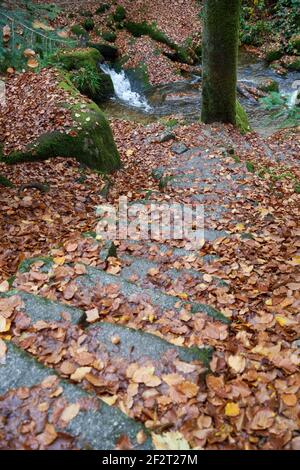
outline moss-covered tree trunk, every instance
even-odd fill
[[[239,24],[241,0],[205,0],[204,9],[203,63],[203,81],[202,104],[202,121],[206,123],[216,122],[220,122],[236,124],[236,99],[237,77],[237,67],[239,32]]]

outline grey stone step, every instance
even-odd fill
[[[67,313],[71,324],[78,324],[82,319],[84,312],[78,309],[38,296],[17,289],[13,289],[6,294],[0,294],[0,297],[18,295],[22,300],[24,304],[24,309],[29,315],[32,321],[32,323],[36,323],[38,321],[62,321],[62,313]]]
[[[209,347],[193,347],[189,348],[173,345],[169,343],[165,340],[157,336],[140,330],[136,330],[111,323],[101,322],[100,324],[92,325],[86,330],[94,336],[100,343],[104,345],[111,354],[129,359],[135,361],[143,357],[152,359],[159,362],[164,354],[171,350],[175,350],[180,359],[185,362],[197,361],[201,361],[206,368],[209,368],[209,363],[212,356],[213,349]],[[111,342],[111,338],[117,335],[120,339],[120,343],[116,346]]]
[[[80,410],[76,417],[74,417],[62,431],[67,432],[76,437],[81,449],[108,450],[114,449],[120,436],[128,436],[131,442],[136,450],[151,449],[152,445],[150,437],[142,446],[138,444],[136,438],[138,433],[142,430],[147,433],[144,427],[135,421],[129,418],[117,408],[111,407],[99,400],[99,409],[95,410]],[[0,364],[0,394],[3,395],[10,390],[22,387],[32,387],[40,383],[50,375],[56,376],[53,371],[43,366],[30,356],[11,344],[7,342],[7,351],[5,364]],[[69,404],[76,403],[83,399],[88,400],[93,398],[93,394],[88,393],[82,390],[77,386],[71,384],[63,380],[59,380],[58,386],[62,387],[63,391],[59,398],[65,398]],[[48,411],[49,421],[51,421],[51,415],[52,411],[51,406]]]
[[[105,285],[118,284],[120,288],[120,292],[127,298],[135,294],[141,296],[148,297],[154,305],[158,306],[162,309],[172,309],[180,311],[185,305],[189,305],[193,306],[193,302],[180,301],[179,298],[165,294],[156,288],[142,288],[119,277],[107,273],[99,269],[87,266],[85,275],[78,278],[77,283],[85,288],[90,288],[96,286],[99,284]],[[225,323],[229,323],[229,320],[218,310],[206,304],[196,303],[192,313],[201,312],[215,319]]]
[[[148,275],[149,269],[159,269],[161,274],[170,279],[175,280],[181,277],[181,278],[186,274],[193,278],[197,282],[203,282],[203,273],[197,271],[192,269],[183,269],[179,270],[174,268],[169,269],[165,268],[163,263],[159,263],[145,259],[129,255],[118,254],[118,258],[122,263],[122,269],[119,275],[131,283],[132,276],[136,277],[135,283],[140,286],[147,284],[156,284],[151,282],[152,278]],[[219,278],[215,277],[214,280],[217,286],[227,286],[226,282]]]
[[[136,252],[136,256],[160,263],[165,262],[183,261],[193,255],[202,260],[204,264],[208,264],[219,258],[215,255],[208,255],[200,256],[197,252],[185,249],[186,248],[179,248],[172,246],[172,243],[167,243],[163,244],[155,241],[143,240],[140,241],[127,239],[129,240],[122,241],[129,247],[126,251],[132,253]],[[100,256],[101,260],[105,261],[109,255],[109,250],[112,242],[108,241],[101,251]],[[90,233],[83,236],[88,236],[96,240],[96,233]],[[118,254],[121,252],[117,249]],[[140,249],[141,245],[143,249]]]
[[[86,273],[73,279],[81,288],[90,290],[96,287],[100,284],[105,286],[115,284],[119,286],[121,294],[126,298],[128,298],[133,295],[136,295],[150,299],[153,305],[159,307],[163,310],[173,309],[179,312],[183,308],[186,306],[190,306],[193,313],[202,313],[216,320],[229,324],[230,322],[220,311],[206,304],[192,302],[182,301],[177,297],[167,295],[158,288],[147,288],[141,287],[118,276],[106,272],[101,269],[85,265],[86,269]],[[16,282],[13,286],[18,289],[18,283]],[[42,267],[44,273],[46,267]],[[66,304],[70,306],[69,300]],[[48,267],[49,271],[51,268],[49,265]],[[42,292],[36,292],[39,294]]]
[[[85,330],[94,334],[101,345],[104,345],[108,352],[115,356],[129,357],[136,359],[146,356],[154,360],[159,360],[162,354],[171,349],[176,351],[180,359],[184,361],[201,360],[206,367],[208,367],[212,352],[212,348],[208,347],[198,348],[199,347],[189,348],[174,345],[156,335],[127,327],[122,325],[101,321],[101,324],[91,325]],[[9,295],[18,295],[24,301],[24,308],[21,309],[30,317],[32,325],[38,321],[55,322],[65,322],[60,313],[66,312],[72,315],[70,323],[83,325],[86,316],[83,310],[39,297],[33,294],[26,293],[19,290],[12,290]],[[114,345],[110,339],[115,336],[120,337],[121,341],[119,345]],[[39,309],[42,304],[42,310]]]

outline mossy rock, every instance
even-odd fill
[[[85,35],[86,33],[85,29],[79,24],[76,24],[71,27],[71,32],[75,35],[79,37]]]
[[[124,27],[135,37],[149,36],[153,40],[167,45],[176,52],[172,53],[165,54],[172,60],[184,63],[191,64],[197,59],[196,55],[191,48],[178,45],[168,38],[165,33],[158,29],[154,23],[150,24],[145,21],[141,23],[137,23],[128,21],[124,23]],[[190,56],[193,55],[193,57]]]
[[[112,31],[104,31],[101,35],[104,40],[109,42],[114,43],[116,41],[117,37],[116,33]]]
[[[83,28],[88,32],[92,31],[95,27],[95,23],[93,19],[91,18],[86,18],[82,24]]]
[[[287,66],[288,69],[294,71],[300,71],[300,59],[298,58],[296,58],[290,62]]]
[[[110,9],[110,5],[106,3],[102,4],[101,4],[96,11],[96,14],[99,15],[104,13]]]
[[[65,103],[65,107],[70,110],[75,124],[73,128],[69,128],[66,132],[60,132],[56,131],[42,135],[34,142],[28,145],[25,150],[12,153],[6,157],[2,157],[2,161],[11,164],[19,163],[29,161],[37,161],[59,156],[68,158],[69,157],[75,158],[89,167],[104,172],[111,172],[120,168],[120,160],[109,123],[103,113],[95,103],[89,103],[83,102],[78,104]],[[62,75],[62,79],[58,86],[69,92],[74,96],[79,97],[79,93],[68,78]]]
[[[291,49],[293,49],[296,53],[300,54],[300,34],[294,34],[289,41],[289,45]]]
[[[251,129],[246,111],[244,109],[238,100],[237,99],[236,106],[236,126],[238,127],[242,134],[244,134],[250,131],[251,131]]]
[[[115,13],[113,15],[113,19],[118,23],[119,23],[125,20],[126,16],[126,11],[124,7],[119,5],[116,8]]]
[[[100,43],[89,43],[88,45],[89,47],[97,49],[100,53],[102,57],[106,60],[110,61],[114,61],[118,58],[119,54],[117,47],[108,44]]]
[[[0,174],[0,186],[8,187],[9,188],[13,188],[14,186],[14,184],[9,180],[7,178]]]
[[[269,93],[270,92],[279,92],[279,84],[275,80],[269,79],[265,79],[264,81],[260,83],[258,87],[261,91]]]
[[[88,47],[90,48],[83,48],[68,50],[60,50],[52,57],[52,61],[61,64],[65,70],[69,71],[72,70],[78,70],[83,67],[88,66],[93,66],[97,67],[99,62],[103,61],[103,58],[98,50],[94,48]]]
[[[272,45],[268,47],[265,54],[265,60],[269,63],[278,60],[283,56],[283,52],[281,47],[277,45]]]

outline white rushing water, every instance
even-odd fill
[[[123,102],[130,106],[143,109],[146,111],[150,111],[151,108],[146,99],[138,93],[133,91],[129,80],[126,76],[124,71],[117,73],[114,69],[110,68],[107,64],[102,64],[101,69],[104,73],[109,74],[111,78],[114,86],[116,96]]]
[[[295,91],[290,94],[289,93],[288,104],[289,108],[294,108],[292,107],[296,106],[299,92],[299,89],[296,89]]]

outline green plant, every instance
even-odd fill
[[[9,188],[13,188],[14,186],[14,184],[9,180],[7,178],[0,174],[0,186],[8,187]]]
[[[99,15],[104,13],[110,9],[110,5],[105,3],[104,3],[100,5],[96,11],[96,14]]]
[[[97,69],[91,65],[87,65],[84,67],[82,67],[78,70],[73,72],[71,76],[71,80],[72,82],[80,92],[88,96],[92,96],[96,95],[100,85],[101,84],[100,75]]]
[[[84,29],[88,32],[92,31],[94,29],[95,25],[94,20],[91,18],[86,18],[82,25]]]
[[[266,110],[271,111],[273,114],[272,119],[276,119],[283,118],[282,127],[286,126],[290,126],[292,127],[298,125],[300,117],[300,109],[297,105],[292,106],[290,105],[288,96],[281,96],[278,92],[271,92],[265,97],[260,99],[260,102]]]
[[[113,19],[117,22],[119,23],[125,20],[126,16],[126,11],[124,7],[119,5],[116,8],[115,13],[113,15]]]
[[[112,42],[112,43],[116,41],[117,37],[116,33],[111,31],[104,31],[101,35],[102,37],[105,41]]]
[[[82,26],[78,24],[76,24],[71,27],[71,32],[75,35],[79,37],[85,35],[86,33],[86,32]]]
[[[249,172],[253,173],[255,172],[255,168],[253,163],[248,161],[246,163],[246,167]]]

